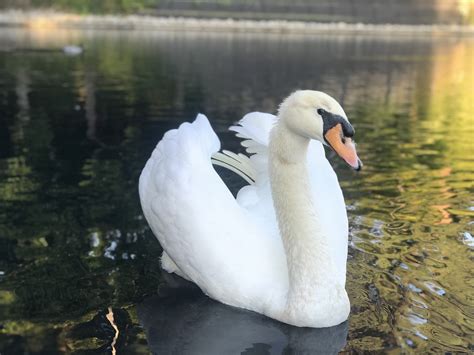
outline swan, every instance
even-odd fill
[[[168,131],[157,145],[142,171],[139,181],[139,195],[144,216],[164,250],[161,261],[164,270],[178,275],[194,283],[208,296],[225,304],[253,311],[294,326],[319,328],[337,325],[349,318],[350,302],[345,288],[348,235],[348,223],[344,200],[335,172],[325,157],[323,144],[329,145],[354,169],[359,170],[362,164],[357,155],[353,140],[354,130],[338,102],[323,92],[308,90],[298,90],[287,97],[279,107],[278,116],[257,112],[250,113],[229,129],[236,132],[249,156],[220,150],[220,142],[206,117],[199,113],[193,123],[182,123],[179,128]],[[240,190],[235,198],[213,168],[213,162],[231,169],[250,182]]]

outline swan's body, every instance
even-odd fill
[[[184,123],[178,129],[167,132],[157,146],[142,172],[139,188],[142,207],[146,218],[165,251],[162,260],[164,268],[194,282],[209,296],[223,303],[255,311],[284,322],[298,326],[323,327],[339,324],[348,318],[350,306],[345,287],[348,227],[344,201],[336,176],[325,156],[322,143],[308,139],[323,136],[321,125],[310,122],[304,127],[304,111],[292,112],[302,105],[301,100],[308,99],[313,106],[316,93],[317,104],[329,106],[345,116],[339,105],[330,96],[315,92],[298,92],[289,97],[280,108],[279,118],[269,114],[251,113],[239,122],[240,126],[233,127],[253,155],[249,158],[234,155],[234,163],[255,180],[252,184],[241,189],[235,199],[213,168],[211,158],[220,149],[220,143],[205,116],[199,115],[192,124]],[[308,137],[302,136],[298,130],[301,126],[308,132]],[[307,93],[310,98],[298,97],[297,93]]]

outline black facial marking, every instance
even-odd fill
[[[333,114],[322,109],[318,109],[317,112],[322,116],[323,120],[323,133],[325,136],[326,132],[338,124],[341,124],[343,133],[345,137],[354,137],[354,129],[350,123],[341,116]]]

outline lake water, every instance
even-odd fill
[[[0,29],[0,354],[101,353],[149,353],[151,348],[162,353],[235,353],[256,354],[327,353],[387,350],[422,353],[469,352],[474,350],[474,288],[472,275],[474,239],[474,89],[474,41],[470,39],[427,39],[323,36],[317,37],[175,33],[12,30]],[[350,224],[347,290],[353,306],[349,321],[336,328],[317,330],[289,327],[257,315],[223,306],[192,290],[176,288],[179,281],[161,273],[159,263],[160,247],[142,216],[137,190],[138,176],[152,150],[165,131],[201,112],[207,114],[226,148],[238,149],[238,140],[225,129],[253,109],[274,113],[280,101],[297,87],[326,91],[341,102],[356,129],[359,154],[366,167],[360,174],[352,171],[338,158],[327,152],[344,189]],[[66,56],[60,49],[68,43],[82,43],[86,50],[79,56]]]

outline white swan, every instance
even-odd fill
[[[347,319],[350,309],[349,299],[345,290],[348,226],[344,200],[335,174],[325,156],[322,143],[327,143],[354,168],[359,169],[361,165],[350,137],[354,132],[341,106],[331,97],[321,92],[307,90],[294,92],[280,106],[278,117],[262,113],[250,113],[231,129],[237,132],[251,156],[237,155],[227,152],[216,154],[221,146],[206,117],[200,114],[192,124],[184,123],[176,130],[168,131],[157,145],[140,176],[139,191],[144,214],[153,232],[158,238],[164,250],[162,261],[163,268],[194,282],[210,297],[226,304],[254,311],[295,326],[326,327],[339,324]],[[213,154],[219,164],[229,167],[247,178],[252,183],[241,189],[235,199],[213,168],[211,161]]]

